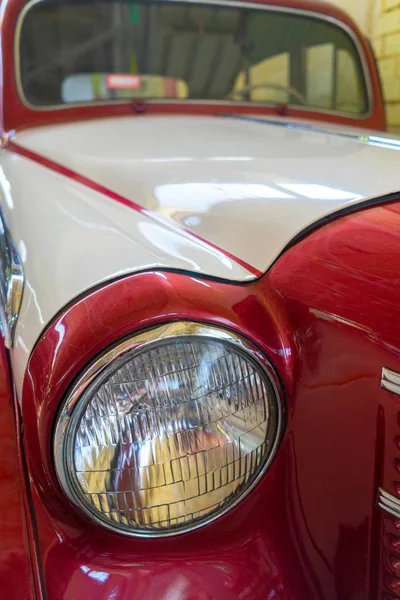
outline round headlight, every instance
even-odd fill
[[[227,511],[250,491],[270,463],[277,446],[281,424],[281,400],[278,381],[271,366],[250,343],[235,334],[212,326],[182,322],[158,327],[135,336],[110,350],[89,367],[65,401],[56,425],[54,444],[55,464],[60,483],[71,500],[93,519],[112,530],[134,536],[153,537],[177,534],[204,525]]]

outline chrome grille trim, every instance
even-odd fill
[[[379,488],[378,493],[378,505],[381,509],[395,517],[400,519],[400,500],[391,494],[385,491],[381,488]]]
[[[18,251],[16,247],[3,212],[0,207],[0,325],[1,333],[4,339],[5,345],[8,349],[13,348],[15,330],[21,305],[24,283],[24,276],[22,264]]]
[[[382,368],[381,387],[397,395],[400,395],[400,374],[386,368]]]

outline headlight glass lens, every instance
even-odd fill
[[[129,534],[148,537],[180,533],[206,523],[225,512],[253,487],[271,459],[277,443],[281,418],[278,384],[268,363],[262,364],[249,350],[249,346],[236,336],[215,328],[182,323],[159,328],[123,344],[106,355],[77,386],[65,404],[56,428],[55,455],[58,476],[69,497],[94,519],[107,527]]]

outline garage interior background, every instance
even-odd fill
[[[380,71],[386,106],[386,114],[389,129],[400,133],[400,0],[334,0],[334,3],[346,11],[355,19],[362,30],[370,39],[373,45]]]

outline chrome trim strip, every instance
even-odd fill
[[[21,305],[24,285],[24,276],[22,264],[19,254],[14,242],[3,212],[0,206],[0,330],[5,342],[5,346],[9,349],[13,347],[15,330]]]
[[[351,120],[366,120],[372,116],[374,109],[374,98],[369,68],[362,44],[352,28],[345,23],[336,18],[318,11],[275,5],[264,5],[259,3],[236,0],[186,0],[186,3],[195,5],[200,4],[215,6],[225,6],[235,8],[242,8],[294,14],[301,16],[308,16],[318,20],[330,23],[341,29],[350,37],[356,48],[361,64],[367,96],[368,109],[365,113],[357,114],[314,107],[288,104],[289,108],[301,111],[308,111],[345,117]],[[126,100],[88,102],[81,102],[57,105],[42,106],[36,106],[30,103],[25,96],[22,84],[20,66],[20,41],[22,24],[27,12],[36,5],[46,0],[30,0],[19,14],[15,30],[14,45],[14,64],[18,94],[23,104],[32,110],[39,111],[66,109],[93,106],[126,104]],[[274,107],[276,103],[237,102],[231,101],[232,106],[243,106]],[[188,100],[190,101],[182,101],[182,105],[189,104],[221,104],[226,105],[227,101]],[[152,100],[147,102],[157,104],[170,103],[171,99],[167,100]],[[185,0],[159,0],[159,2],[183,3]]]
[[[397,395],[400,395],[400,374],[386,368],[382,368],[381,387]]]
[[[391,494],[387,492],[381,488],[379,488],[378,493],[378,505],[381,509],[395,517],[400,519],[400,500]]]
[[[80,511],[99,525],[116,533],[132,537],[145,538],[155,538],[176,536],[204,526],[230,511],[248,495],[260,481],[276,455],[282,437],[284,401],[283,393],[279,380],[271,363],[256,346],[246,339],[231,331],[212,325],[188,321],[179,321],[158,326],[139,332],[105,352],[88,366],[64,400],[56,422],[53,443],[53,453],[56,473],[61,486],[67,496]],[[151,346],[158,342],[174,338],[184,338],[186,337],[200,337],[223,342],[234,346],[252,358],[266,374],[275,394],[274,410],[276,421],[276,430],[274,439],[264,465],[257,477],[248,488],[222,510],[200,521],[177,530],[154,532],[140,532],[113,527],[109,522],[102,520],[96,512],[92,512],[80,499],[71,471],[73,460],[71,445],[71,428],[75,426],[86,406],[86,401],[78,403],[86,389],[98,377],[115,361],[122,359],[127,352],[143,350],[145,346]]]

